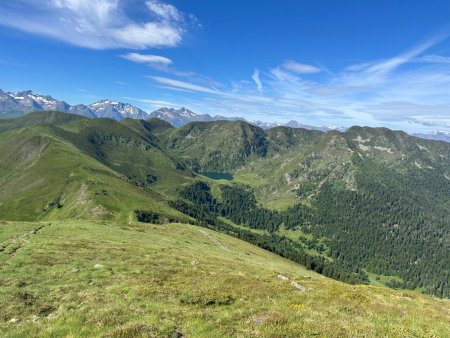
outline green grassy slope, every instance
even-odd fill
[[[134,218],[134,209],[153,210],[164,215],[179,216],[177,212],[167,206],[166,196],[162,195],[158,185],[163,185],[167,190],[176,189],[166,182],[176,186],[187,180],[177,173],[173,163],[159,151],[144,143],[140,144],[128,139],[122,143],[123,138],[109,139],[109,143],[93,136],[112,134],[101,134],[102,129],[98,129],[96,134],[72,133],[55,126],[37,126],[30,128],[13,130],[0,134],[0,152],[2,159],[0,166],[0,215],[1,219],[22,220],[33,220],[63,218],[90,218],[123,219]],[[162,178],[151,184],[145,184],[146,175],[151,172]],[[90,141],[101,143],[98,147]],[[102,156],[102,151],[106,152],[109,156]],[[89,125],[94,120],[85,120]],[[133,170],[126,170],[132,165]]]
[[[441,300],[407,291],[398,291],[370,286],[351,286],[325,278],[291,262],[246,243],[206,229],[180,224],[153,225],[83,221],[27,223],[0,222],[0,279],[2,283],[0,294],[0,336],[7,337],[40,336],[45,337],[65,336],[78,337],[273,337],[347,336],[360,337],[448,337],[450,333],[450,304],[448,300]]]
[[[79,115],[57,112],[37,112],[24,115],[20,116],[16,118],[12,117],[7,119],[0,119],[0,132],[8,130],[27,127],[39,125],[59,125],[75,121],[81,120],[86,118]]]
[[[249,158],[264,156],[267,152],[268,143],[263,130],[242,121],[217,121],[213,122],[198,122],[190,123],[178,129],[173,129],[169,130],[165,133],[160,133],[160,137],[164,146],[178,158],[183,159],[191,163],[194,168],[201,171],[230,171],[240,167],[247,162]]]
[[[77,147],[108,167],[121,174],[134,184],[145,189],[151,189],[166,193],[167,196],[173,196],[178,187],[192,178],[194,174],[180,162],[168,154],[160,147],[156,138],[151,132],[152,124],[142,121],[133,122],[129,120],[121,123],[108,119],[86,120],[63,125],[58,131],[58,135],[68,140]]]

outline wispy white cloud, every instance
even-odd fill
[[[180,89],[190,90],[190,91],[206,93],[211,94],[217,94],[221,92],[216,89],[206,87],[187,82],[182,81],[168,78],[155,76],[154,76],[149,77],[149,78],[160,84]]]
[[[158,71],[168,73],[176,76],[183,77],[187,77],[203,84],[206,84],[214,86],[220,86],[221,84],[209,78],[195,73],[191,71],[183,71],[179,70],[174,67],[174,62],[170,59],[166,57],[157,55],[144,54],[136,53],[127,53],[129,54],[120,55],[120,57],[133,62],[143,64],[149,67]]]
[[[262,83],[260,79],[260,75],[259,70],[255,69],[252,75],[252,78],[256,85],[259,92],[262,93],[263,89],[263,87]]]
[[[441,34],[425,41],[407,50],[394,57],[377,62],[360,64],[347,67],[348,72],[345,75],[345,81],[352,85],[357,86],[363,85],[367,87],[373,84],[375,85],[384,82],[388,76],[389,76],[402,65],[412,62],[421,54],[433,46],[445,39],[447,36]]]
[[[322,71],[322,69],[315,66],[296,62],[291,60],[292,61],[287,61],[282,64],[283,68],[294,73],[301,74],[307,74],[318,73]]]
[[[195,93],[195,91],[184,89],[176,87],[163,85],[158,85],[157,87],[165,89],[168,89],[172,91],[176,91],[186,93]]]
[[[161,65],[165,66],[170,65],[174,62],[172,60],[166,57],[156,55],[152,55],[135,53],[127,53],[129,54],[121,55],[122,59],[123,58],[133,62],[146,64],[151,66],[154,65]]]
[[[426,55],[422,57],[417,59],[418,62],[435,63],[450,63],[450,56],[432,55]]]
[[[199,85],[195,79],[189,78],[189,82],[161,77],[149,77],[159,86],[172,91],[189,91],[188,101],[181,103],[196,111],[227,116],[242,116],[248,119],[287,121],[296,119],[305,124],[320,125],[360,125],[381,126],[412,131],[423,131],[431,127],[450,131],[450,97],[447,92],[450,87],[450,65],[446,58],[426,53],[439,43],[440,38],[433,38],[389,59],[365,62],[357,65],[351,65],[336,73],[324,71],[319,77],[303,78],[305,73],[295,72],[287,67],[285,62],[266,70],[255,69],[252,75],[252,81],[244,80],[231,81],[229,88],[221,87],[219,91],[213,86]]]
[[[127,97],[122,97],[122,99],[138,102],[150,106],[148,107],[157,108],[165,107],[174,108],[179,106],[179,103],[174,103],[169,101],[161,100],[156,100],[139,98]]]
[[[179,45],[185,32],[186,26],[186,16],[174,7],[159,1],[150,1],[138,0],[131,2],[127,0],[17,0],[3,2],[0,8],[0,25],[6,26],[26,32],[60,40],[73,45],[96,49],[122,48],[137,49],[143,49],[153,47],[171,47]],[[127,7],[133,5],[146,19],[136,20],[128,15]]]
[[[145,2],[150,11],[154,13],[156,16],[165,20],[172,20],[179,21],[182,19],[182,15],[178,10],[177,8],[171,5],[163,3],[159,1],[154,0],[150,0]]]

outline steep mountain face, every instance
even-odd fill
[[[9,116],[14,116],[14,115],[22,113],[22,108],[16,100],[7,93],[6,93],[0,89],[0,116],[3,115],[8,117]]]
[[[63,101],[57,100],[49,96],[40,95],[30,91],[24,91],[13,93],[0,91],[0,117],[6,118],[18,116],[32,112],[43,111],[56,111],[70,113],[92,118],[111,118],[117,120],[121,120],[125,118],[145,119],[149,117],[145,111],[126,103],[108,100],[102,100],[88,106],[79,104],[72,106]]]
[[[71,114],[74,114],[90,118],[95,118],[97,117],[95,113],[87,106],[80,104],[79,105],[71,106],[67,112]]]
[[[180,127],[190,122],[198,121],[205,122],[213,121],[214,120],[211,116],[207,114],[199,115],[183,107],[179,109],[167,108],[162,108],[155,111],[150,114],[150,117],[160,119],[170,123],[173,127]]]
[[[148,118],[148,114],[144,111],[127,103],[120,102],[108,100],[102,100],[88,106],[93,111],[96,117],[101,118],[109,118],[117,120],[121,120],[125,118],[144,119]]]
[[[49,96],[45,96],[33,93],[32,91],[23,91],[21,92],[13,93],[13,98],[23,106],[27,108],[31,111],[39,110],[56,111],[61,111],[65,112],[69,109],[69,105],[66,102],[57,100]]]
[[[66,102],[57,100],[49,96],[45,96],[33,93],[32,91],[24,91],[13,93],[6,93],[0,90],[0,111],[4,114],[15,114],[46,110],[51,111],[58,111],[67,112],[70,107]]]

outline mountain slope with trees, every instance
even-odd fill
[[[106,119],[93,120],[60,113],[35,113],[17,119],[0,121],[0,151],[3,161],[0,165],[0,218],[10,220],[36,220],[70,218],[132,220],[137,216],[143,220],[163,222],[168,219],[194,222],[227,233],[304,264],[317,271],[332,277],[350,282],[383,284],[395,287],[415,289],[449,298],[450,210],[450,147],[447,143],[419,139],[402,132],[380,128],[352,127],[346,132],[324,132],[278,127],[266,131],[241,121],[194,122],[177,129],[158,119],[117,121]],[[205,171],[233,173],[234,181],[213,180],[201,175]],[[200,180],[209,188],[199,190],[197,184]],[[194,194],[187,193],[191,187],[197,187]]]

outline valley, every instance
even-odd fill
[[[270,337],[280,332],[297,332],[301,326],[305,336],[329,335],[337,329],[343,335],[446,336],[448,332],[448,300],[438,300],[422,293],[448,298],[450,293],[448,264],[449,244],[450,148],[447,143],[420,139],[401,132],[382,128],[352,127],[346,132],[324,132],[278,127],[266,131],[242,121],[193,122],[177,129],[160,119],[136,120],[91,119],[59,112],[37,112],[14,119],[0,119],[0,214],[2,234],[0,273],[7,287],[0,297],[4,311],[2,329],[6,336],[11,336],[11,328],[18,328],[23,335],[87,335],[94,332],[120,337],[135,333],[157,336],[207,336],[206,332],[216,332],[218,336],[253,335]],[[103,315],[93,316],[101,299],[111,304]],[[330,317],[325,326],[318,323],[323,311]],[[37,266],[38,273],[29,280],[25,277]],[[130,306],[135,309],[125,315],[124,309]],[[430,321],[429,312],[432,307],[435,314]],[[402,301],[391,305],[390,298]],[[400,313],[407,311],[407,322]],[[105,316],[114,322],[103,322]]]

